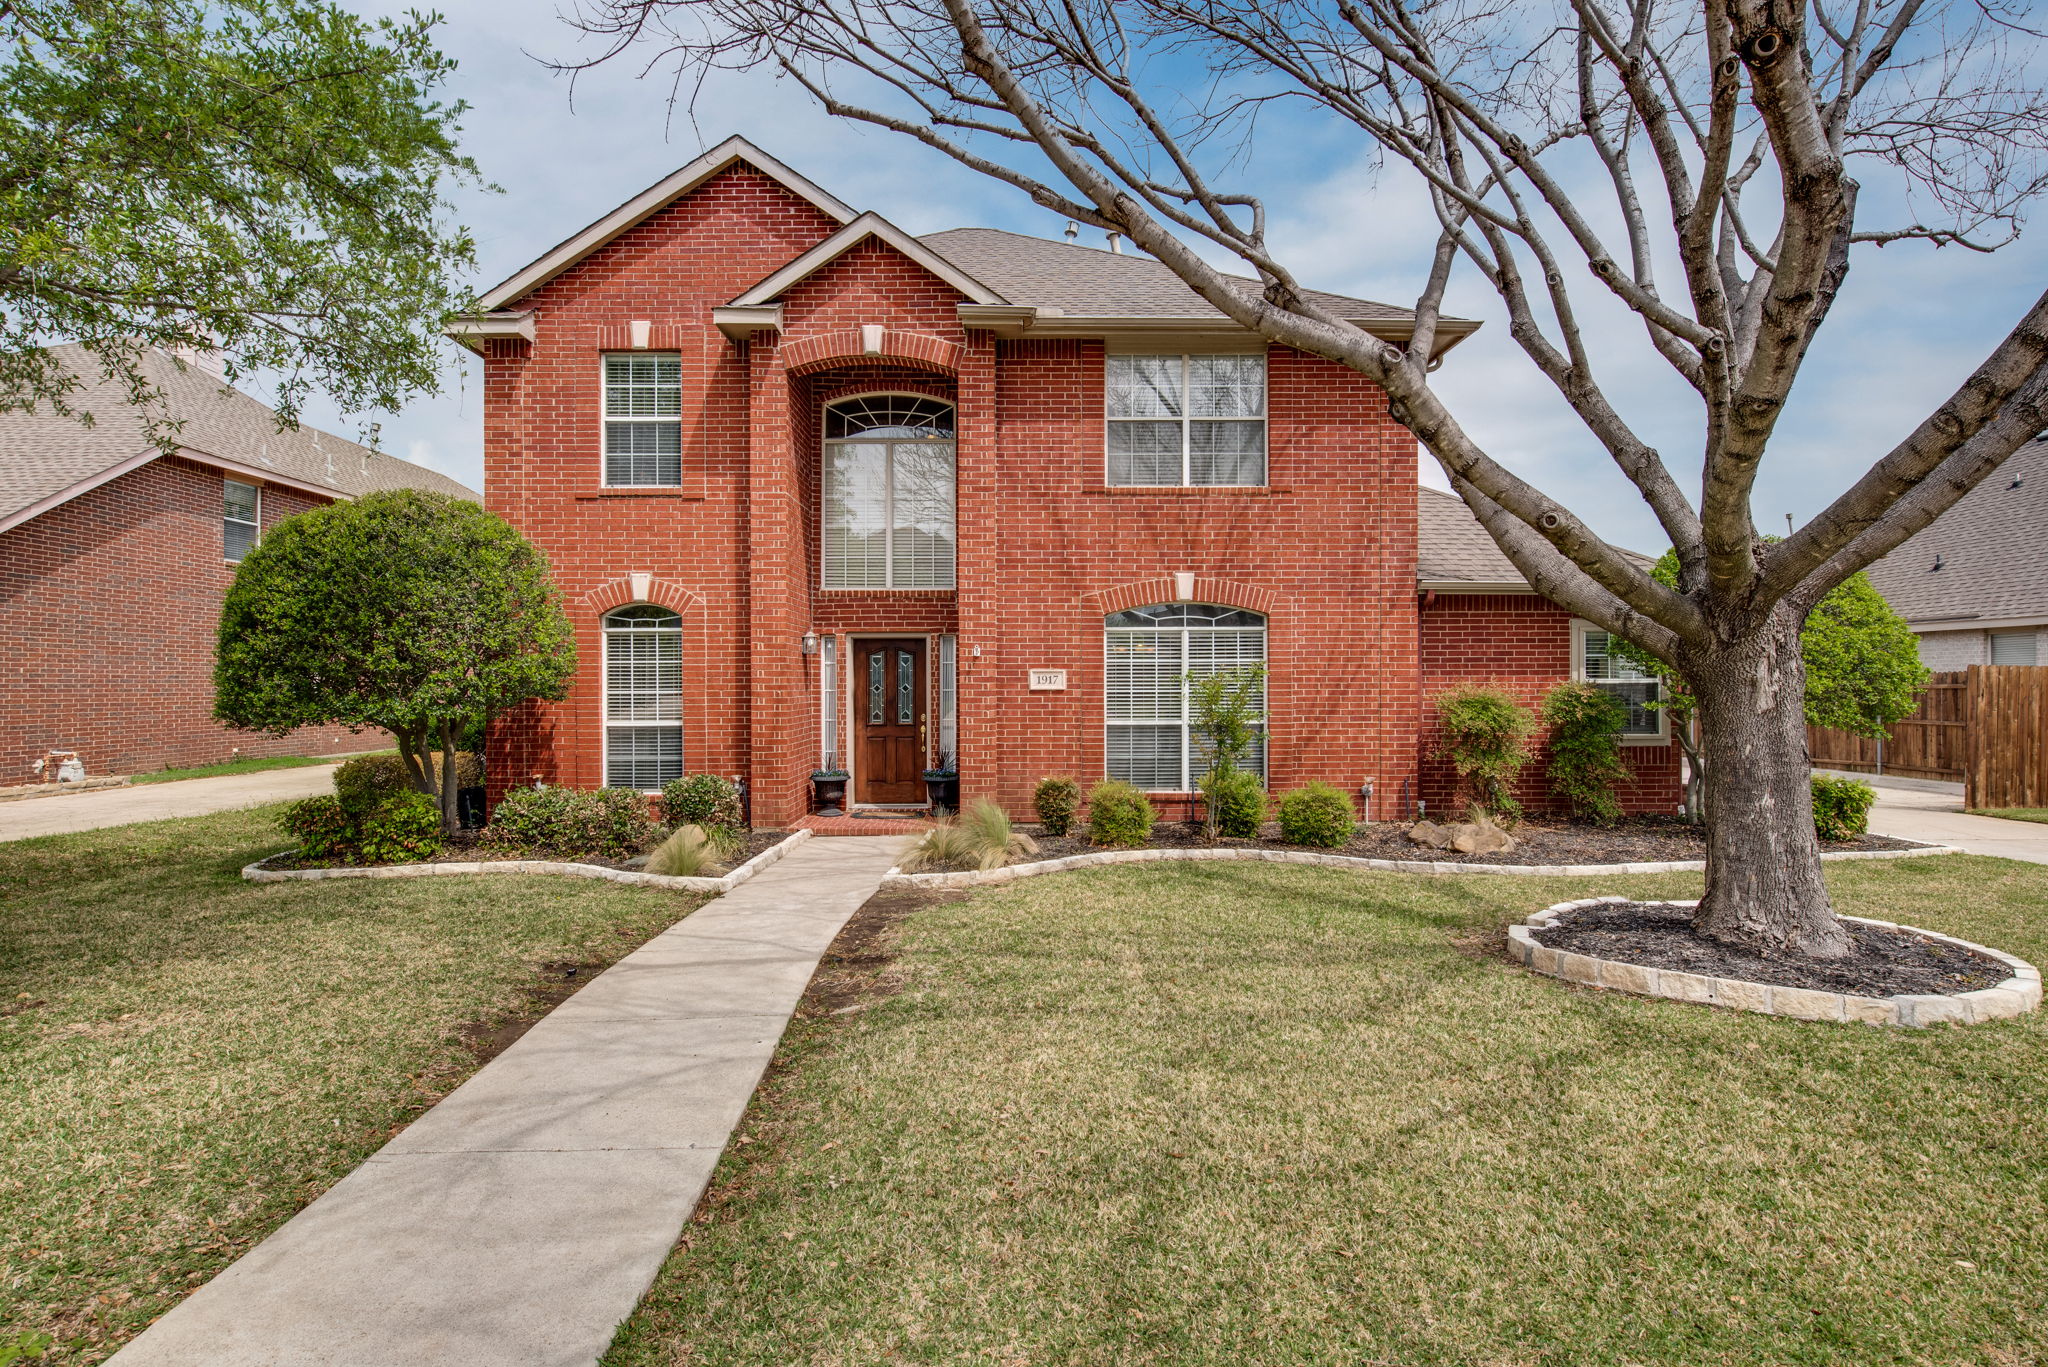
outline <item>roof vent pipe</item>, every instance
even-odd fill
[[[1112,231],[1107,234],[1108,242],[1108,250],[1113,254],[1121,254],[1121,234]]]
[[[1079,232],[1078,224],[1072,220],[1068,220],[1064,229],[1063,235],[1068,242],[1072,243],[1078,238]]]

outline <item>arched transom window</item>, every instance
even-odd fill
[[[835,402],[825,409],[822,494],[822,580],[825,588],[925,589],[955,586],[955,420],[951,403],[916,395],[886,394],[854,397]]]
[[[668,609],[647,603],[619,609],[604,617],[605,733],[605,784],[651,791],[683,774],[682,698],[682,636],[680,616]]]
[[[1106,747],[1108,776],[1153,791],[1192,791],[1207,768],[1200,741],[1190,728],[1189,680],[1266,662],[1266,618],[1254,612],[1214,604],[1172,603],[1130,609],[1106,617]],[[1249,766],[1264,774],[1264,718]]]

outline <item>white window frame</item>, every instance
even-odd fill
[[[600,486],[606,488],[631,489],[681,488],[683,467],[681,398],[682,394],[681,353],[676,351],[615,350],[600,352],[598,366],[598,379],[600,423],[599,442]],[[615,357],[660,359],[666,357],[675,359],[678,368],[677,395],[678,412],[672,416],[613,416],[609,411],[608,363]],[[678,436],[677,479],[672,483],[640,484],[614,484],[610,478],[610,433],[614,426],[650,426],[659,424],[674,425]]]
[[[956,400],[904,390],[877,390],[836,396],[819,406],[818,531],[819,588],[840,592],[945,592],[958,588],[958,406]],[[946,405],[953,413],[955,436],[944,441],[951,448],[954,491],[952,510],[953,573],[945,584],[896,584],[895,545],[896,515],[895,445],[924,445],[912,438],[825,438],[824,433],[828,410],[838,404],[865,398],[896,398],[912,398]],[[890,447],[884,458],[882,523],[883,527],[883,583],[879,585],[833,584],[825,552],[826,538],[830,531],[827,487],[831,476],[831,451],[836,445],[865,442]]]
[[[1110,636],[1116,632],[1151,632],[1159,635],[1178,634],[1180,638],[1181,686],[1179,727],[1181,734],[1181,788],[1141,788],[1149,794],[1185,794],[1195,792],[1199,776],[1193,772],[1195,762],[1191,705],[1190,637],[1195,635],[1240,634],[1252,629],[1244,626],[1216,627],[1112,627],[1107,624],[1106,615],[1103,627],[1104,662],[1103,773],[1110,777],[1110,733],[1117,728],[1175,726],[1171,720],[1117,721],[1109,718]],[[1257,662],[1268,670],[1261,693],[1262,708],[1255,724],[1261,739],[1256,770],[1263,783],[1270,767],[1270,693],[1272,678],[1270,664],[1271,620],[1267,614],[1257,613],[1261,620],[1261,658]]]
[[[1262,352],[1142,352],[1110,351],[1104,355],[1103,478],[1106,487],[1171,489],[1176,488],[1269,488],[1271,483],[1270,372],[1267,355]],[[1177,356],[1180,363],[1180,481],[1175,484],[1118,483],[1114,477],[1109,431],[1118,423],[1164,423],[1172,420],[1164,417],[1143,418],[1111,416],[1109,412],[1108,375],[1110,366],[1119,359],[1163,359]],[[1261,468],[1265,478],[1255,484],[1196,484],[1192,482],[1191,429],[1194,422],[1258,423],[1262,436]],[[1194,416],[1189,398],[1192,359],[1196,356],[1227,355],[1258,360],[1262,375],[1261,412],[1257,417],[1223,418]]]
[[[685,656],[681,613],[657,603],[629,603],[605,612],[599,619],[601,650],[599,683],[600,729],[599,772],[605,786],[625,786],[611,784],[610,757],[610,735],[613,729],[674,729],[678,740],[677,778],[688,774],[686,735],[684,729],[683,714],[687,693],[686,678],[678,677],[676,716],[674,722],[629,720],[614,721],[611,715],[612,690],[609,666],[613,631],[610,621],[615,612],[636,607],[658,607],[676,619],[675,633],[678,646],[678,669],[680,677]],[[650,794],[661,791],[658,786],[638,790]]]
[[[1629,683],[1648,682],[1656,687],[1656,700],[1663,701],[1662,683],[1653,676],[1627,680],[1605,680],[1589,678],[1587,670],[1587,636],[1590,631],[1611,637],[1613,633],[1582,619],[1573,619],[1572,624],[1571,653],[1572,677],[1574,681],[1589,683],[1597,687],[1605,683]],[[1670,744],[1670,721],[1667,709],[1660,707],[1651,709],[1657,728],[1654,733],[1624,733],[1617,738],[1621,746],[1661,746]]]
[[[226,529],[227,525],[248,526],[252,532],[248,549],[252,550],[261,542],[262,508],[262,484],[248,481],[223,478],[223,556],[225,564],[239,564],[242,557],[231,557],[227,556]],[[228,517],[226,510],[226,492],[228,486],[237,486],[249,489],[253,495],[254,515],[252,520]]]

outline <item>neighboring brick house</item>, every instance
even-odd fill
[[[1937,519],[1867,571],[1870,580],[1918,635],[1921,662],[1934,671],[1955,671],[1976,664],[2048,665],[2048,494],[2048,436],[2029,443]]]
[[[1264,766],[1274,791],[1315,779],[1374,794],[1370,816],[1393,817],[1448,794],[1445,776],[1427,760],[1427,696],[1459,680],[1501,681],[1528,698],[1571,673],[1587,639],[1564,612],[1533,596],[1459,503],[1416,487],[1417,446],[1375,386],[1352,370],[1247,333],[1150,259],[980,228],[911,237],[872,213],[859,213],[744,140],[733,138],[574,236],[482,297],[483,311],[451,330],[484,357],[486,501],[547,551],[578,628],[582,666],[568,699],[502,718],[490,739],[492,783],[652,786],[684,770],[746,776],[760,824],[788,824],[806,811],[808,772],[835,757],[852,771],[852,800],[879,808],[923,804],[919,771],[937,754],[956,754],[965,800],[988,795],[1021,814],[1040,776],[1129,777],[1178,812],[1201,769],[1186,730],[1185,674],[1255,660],[1270,669]],[[1677,769],[1654,712],[1640,712],[1632,807],[1671,810]],[[1322,294],[1319,303],[1390,340],[1408,335],[1409,314],[1382,304]],[[1475,325],[1446,323],[1446,348]]]
[[[49,751],[76,751],[93,775],[215,763],[237,755],[316,754],[365,746],[341,728],[313,728],[280,738],[226,728],[212,719],[214,646],[221,605],[238,559],[276,522],[302,510],[374,490],[416,486],[474,499],[476,493],[434,472],[308,427],[280,431],[273,410],[228,386],[200,359],[184,364],[163,353],[149,353],[143,367],[180,426],[176,455],[151,445],[141,416],[81,348],[64,345],[55,354],[87,383],[67,401],[96,419],[91,426],[49,412],[0,414],[0,786],[37,781],[32,766]]]

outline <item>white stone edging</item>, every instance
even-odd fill
[[[244,867],[240,876],[253,883],[346,878],[396,878],[488,874],[556,874],[673,890],[721,894],[730,891],[781,859],[815,834],[810,829],[799,829],[720,878],[669,876],[568,861],[506,860],[296,869],[268,869],[263,866],[272,856]]]
[[[1940,1024],[1973,1024],[2019,1016],[2037,1008],[2042,1001],[2042,974],[2032,964],[2001,951],[1927,930],[1869,918],[1844,916],[1844,920],[1905,932],[1979,953],[2011,968],[2012,974],[1992,987],[1959,994],[1907,994],[1873,997],[1772,985],[1741,979],[1712,977],[1599,958],[1542,946],[1534,933],[1554,926],[1561,915],[1581,908],[1635,900],[1615,895],[1558,903],[1507,929],[1510,956],[1531,970],[1583,985],[1807,1020],[1918,1027]],[[1656,906],[1695,907],[1697,900],[1644,904]]]
[[[1596,876],[1620,874],[1649,874],[1705,871],[1704,860],[1569,865],[1509,865],[1380,859],[1302,851],[1234,847],[1230,848],[1178,848],[1104,851],[1055,859],[1014,864],[991,870],[909,873],[893,866],[884,877],[882,885],[901,884],[929,887],[967,887],[1103,865],[1162,860],[1249,860],[1431,875],[1485,874],[1531,876]],[[1821,854],[1822,860],[1869,860],[1965,853],[1959,846],[1932,845],[1900,850],[1844,851]]]

